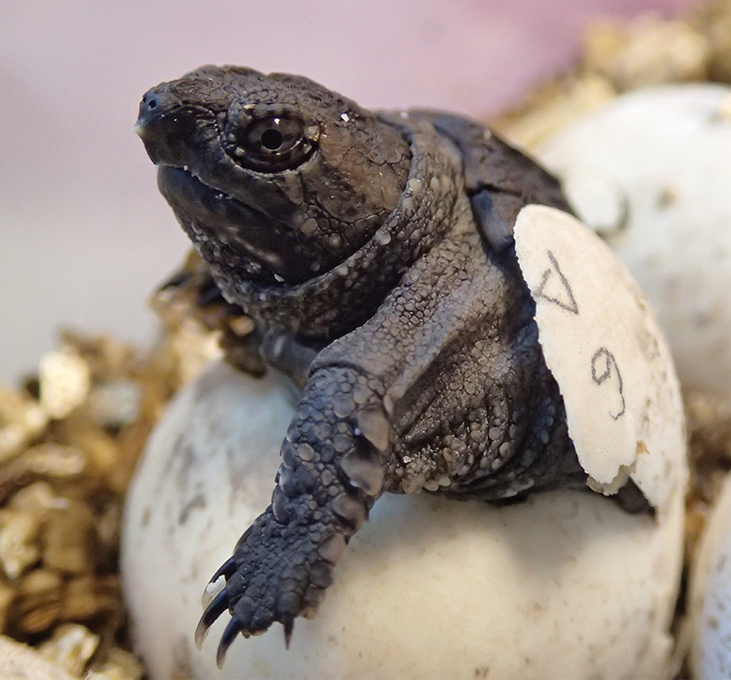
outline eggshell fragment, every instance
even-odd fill
[[[386,495],[375,504],[369,522],[355,535],[314,620],[297,619],[288,651],[278,624],[262,636],[234,641],[222,672],[215,667],[215,648],[229,615],[215,623],[200,652],[194,647],[193,634],[202,610],[200,598],[209,577],[227,558],[240,535],[269,502],[279,458],[278,450],[293,411],[285,388],[270,376],[258,382],[221,364],[215,364],[179,395],[151,438],[129,493],[125,514],[122,553],[123,578],[137,646],[154,678],[554,678],[665,677],[672,641],[669,632],[681,570],[683,501],[681,492],[669,497],[663,516],[629,515],[598,493],[567,491],[533,495],[524,503],[498,508],[478,502],[456,502],[428,494]],[[684,468],[670,465],[669,477],[682,480]]]
[[[538,156],[546,166],[561,178],[567,195],[584,222],[608,235],[608,243],[634,276],[652,304],[671,347],[680,379],[685,388],[711,392],[723,397],[731,397],[731,192],[731,87],[712,84],[687,84],[646,89],[623,95],[556,134],[538,150]]]
[[[723,488],[705,528],[692,570],[689,603],[689,626],[692,637],[690,660],[691,670],[695,678],[731,678],[731,474],[726,478]]]
[[[590,476],[590,486],[607,494],[614,494],[631,476],[652,506],[662,511],[684,481],[683,475],[668,475],[668,470],[684,468],[686,449],[682,403],[670,353],[642,292],[608,247],[591,231],[569,214],[547,206],[529,205],[519,213],[515,227],[516,250],[520,266],[535,302],[539,339],[548,366],[557,381],[566,406],[568,426],[581,465]]]

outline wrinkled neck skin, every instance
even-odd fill
[[[332,339],[345,334],[371,317],[388,293],[412,264],[426,253],[454,227],[455,184],[461,187],[461,160],[455,147],[429,124],[412,118],[405,114],[383,114],[380,119],[397,128],[411,146],[412,160],[405,188],[394,209],[367,242],[341,263],[323,274],[296,285],[269,285],[251,280],[243,280],[219,262],[209,262],[213,274],[227,299],[239,305],[256,320],[276,328],[308,337]]]

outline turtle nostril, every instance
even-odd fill
[[[155,94],[148,92],[143,96],[140,107],[140,114],[146,112],[150,112],[158,108],[160,104],[159,97]]]
[[[170,101],[169,97],[165,92],[161,92],[159,88],[153,88],[144,93],[140,102],[139,109],[139,116],[146,119],[155,117],[162,114]]]
[[[154,113],[160,106],[159,98],[154,94],[148,92],[143,96],[139,106],[138,118],[134,128],[136,133],[144,139],[149,137],[152,132],[150,127],[153,123]]]
[[[149,136],[151,132],[150,126],[155,126],[155,122],[162,114],[164,110],[163,101],[157,92],[153,91],[149,91],[143,95],[139,106],[138,119],[134,130],[142,137]]]

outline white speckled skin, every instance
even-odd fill
[[[608,237],[608,243],[637,280],[656,312],[670,344],[683,387],[711,391],[726,397],[731,396],[731,213],[729,187],[731,183],[731,88],[722,85],[694,84],[651,88],[624,95],[555,135],[538,153],[545,165],[562,178],[569,198],[586,222],[607,234],[617,230],[606,221],[627,219],[624,228]]]
[[[258,381],[236,373],[223,364],[216,364],[179,395],[151,440],[131,488],[126,509],[122,558],[125,589],[134,623],[136,644],[155,678],[169,678],[182,670],[195,678],[567,678],[664,677],[672,644],[669,631],[681,569],[683,498],[675,492],[660,520],[628,514],[596,493],[564,491],[533,495],[524,503],[498,509],[478,502],[458,502],[423,494],[404,496],[385,495],[373,509],[370,522],[354,537],[316,618],[296,622],[290,650],[285,650],[281,627],[231,646],[224,671],[215,668],[215,646],[224,622],[218,620],[199,653],[193,645],[193,631],[202,610],[199,598],[209,574],[228,556],[242,525],[250,521],[267,500],[279,461],[277,451],[292,412],[285,389],[273,379]],[[685,474],[672,468],[671,476]]]
[[[721,493],[709,519],[698,551],[692,574],[689,600],[690,628],[692,632],[691,669],[695,678],[731,678],[731,475],[726,479]]]

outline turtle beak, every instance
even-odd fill
[[[155,120],[159,118],[163,113],[160,94],[157,92],[158,88],[153,88],[143,95],[139,108],[138,118],[134,127],[135,131],[143,140],[149,136],[150,132],[154,127]]]
[[[144,95],[140,103],[138,117],[133,129],[143,142],[148,155],[154,164],[160,164],[163,159],[160,142],[164,136],[165,110],[172,111],[171,102],[165,102],[165,97],[161,95],[157,88],[153,88]]]

